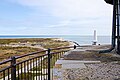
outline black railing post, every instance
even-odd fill
[[[16,80],[16,64],[15,66],[16,62],[16,59],[14,55],[12,58],[11,56],[12,61],[11,62],[11,80]]]
[[[76,45],[74,45],[74,49],[76,49]]]
[[[50,66],[50,60],[51,56],[50,53],[51,49],[49,47],[48,52],[48,80],[52,79],[51,78],[50,75],[51,77]]]

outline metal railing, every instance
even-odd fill
[[[0,62],[0,80],[52,80],[53,76],[52,75],[52,69],[55,64],[55,63],[57,60],[57,59],[61,58],[64,53],[70,50],[72,49],[70,48],[75,49],[76,47],[77,46],[72,46],[70,47],[64,47],[60,48],[52,49],[45,50],[32,53],[23,55],[21,56],[14,56],[9,59],[2,62]],[[28,58],[25,58],[26,57]],[[23,60],[24,59],[26,60]]]

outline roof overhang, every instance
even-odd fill
[[[113,4],[113,0],[104,0],[106,3],[114,5]]]

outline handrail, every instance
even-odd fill
[[[14,56],[9,59],[8,59],[4,61],[0,62],[0,65],[6,64],[6,63],[10,62],[9,66],[5,67],[4,68],[0,70],[0,74],[3,74],[1,75],[0,75],[0,79],[2,78],[4,80],[21,80],[22,78],[24,79],[25,77],[25,80],[29,78],[30,76],[28,77],[26,73],[28,73],[28,74],[32,76],[33,79],[35,74],[36,75],[38,74],[37,71],[39,69],[42,72],[40,73],[39,73],[41,80],[42,80],[42,76],[45,75],[46,72],[46,76],[44,76],[44,80],[45,78],[49,78],[46,80],[51,80],[51,66],[53,66],[53,63],[58,59],[67,51],[69,51],[65,49],[67,49],[71,50],[72,47],[74,49],[78,46],[67,46],[65,47],[51,48],[51,49],[49,48],[48,50],[44,50],[31,53],[19,56]],[[31,57],[27,59],[23,60],[19,62],[16,62],[16,60],[24,57],[30,56],[31,55],[35,55],[37,56]],[[35,67],[36,69],[30,74],[29,74],[31,69],[34,70]],[[44,52],[45,54],[40,55],[36,55],[37,54],[42,53]],[[59,51],[53,52],[55,51],[53,50],[61,50]],[[36,76],[36,80],[38,80],[37,78]],[[39,68],[37,69],[37,66]],[[24,77],[23,75],[24,72]]]
[[[15,59],[17,59],[28,56],[37,54],[43,52],[47,51],[48,50],[44,50],[36,52],[26,54],[21,56],[15,56]],[[68,46],[66,47],[61,47],[55,48],[51,48],[51,50],[57,50],[62,49],[73,48],[75,46]],[[1,66],[3,64],[9,62],[13,59],[10,58],[8,59],[1,62],[0,63]],[[76,45],[76,47],[77,47],[77,46]],[[41,56],[42,56],[42,55],[41,54]]]
[[[52,48],[49,49],[53,50],[57,50],[61,49],[72,48],[74,46],[66,46],[68,47],[64,47]]]
[[[9,59],[5,60],[1,62],[0,61],[0,65],[4,64],[8,62],[11,62],[12,60],[13,59]]]
[[[43,52],[47,51],[48,50],[44,50],[40,51],[27,54],[21,56],[17,56],[15,57],[16,59],[28,56],[37,54]]]
[[[30,53],[20,56],[15,56],[15,59],[23,58],[24,57],[37,54],[43,52],[48,51],[46,50],[41,50],[43,51],[39,51],[31,53]],[[51,50],[57,50],[62,49],[73,48],[75,46],[68,46],[66,47],[61,47],[55,48],[51,48]],[[13,59],[10,58],[8,59],[1,62],[0,61],[0,65],[4,64],[11,61]],[[42,56],[42,55],[41,54],[41,56]]]
[[[41,51],[35,52],[27,54],[21,56],[17,56],[15,57],[16,59],[24,57],[31,55],[39,54],[39,53],[47,51],[48,50],[43,50]],[[66,47],[61,47],[55,48],[51,48],[51,50],[56,50],[69,48],[73,48],[75,46],[68,46]]]

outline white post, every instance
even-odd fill
[[[97,43],[97,34],[95,29],[94,32],[94,39],[92,45],[96,45]]]

